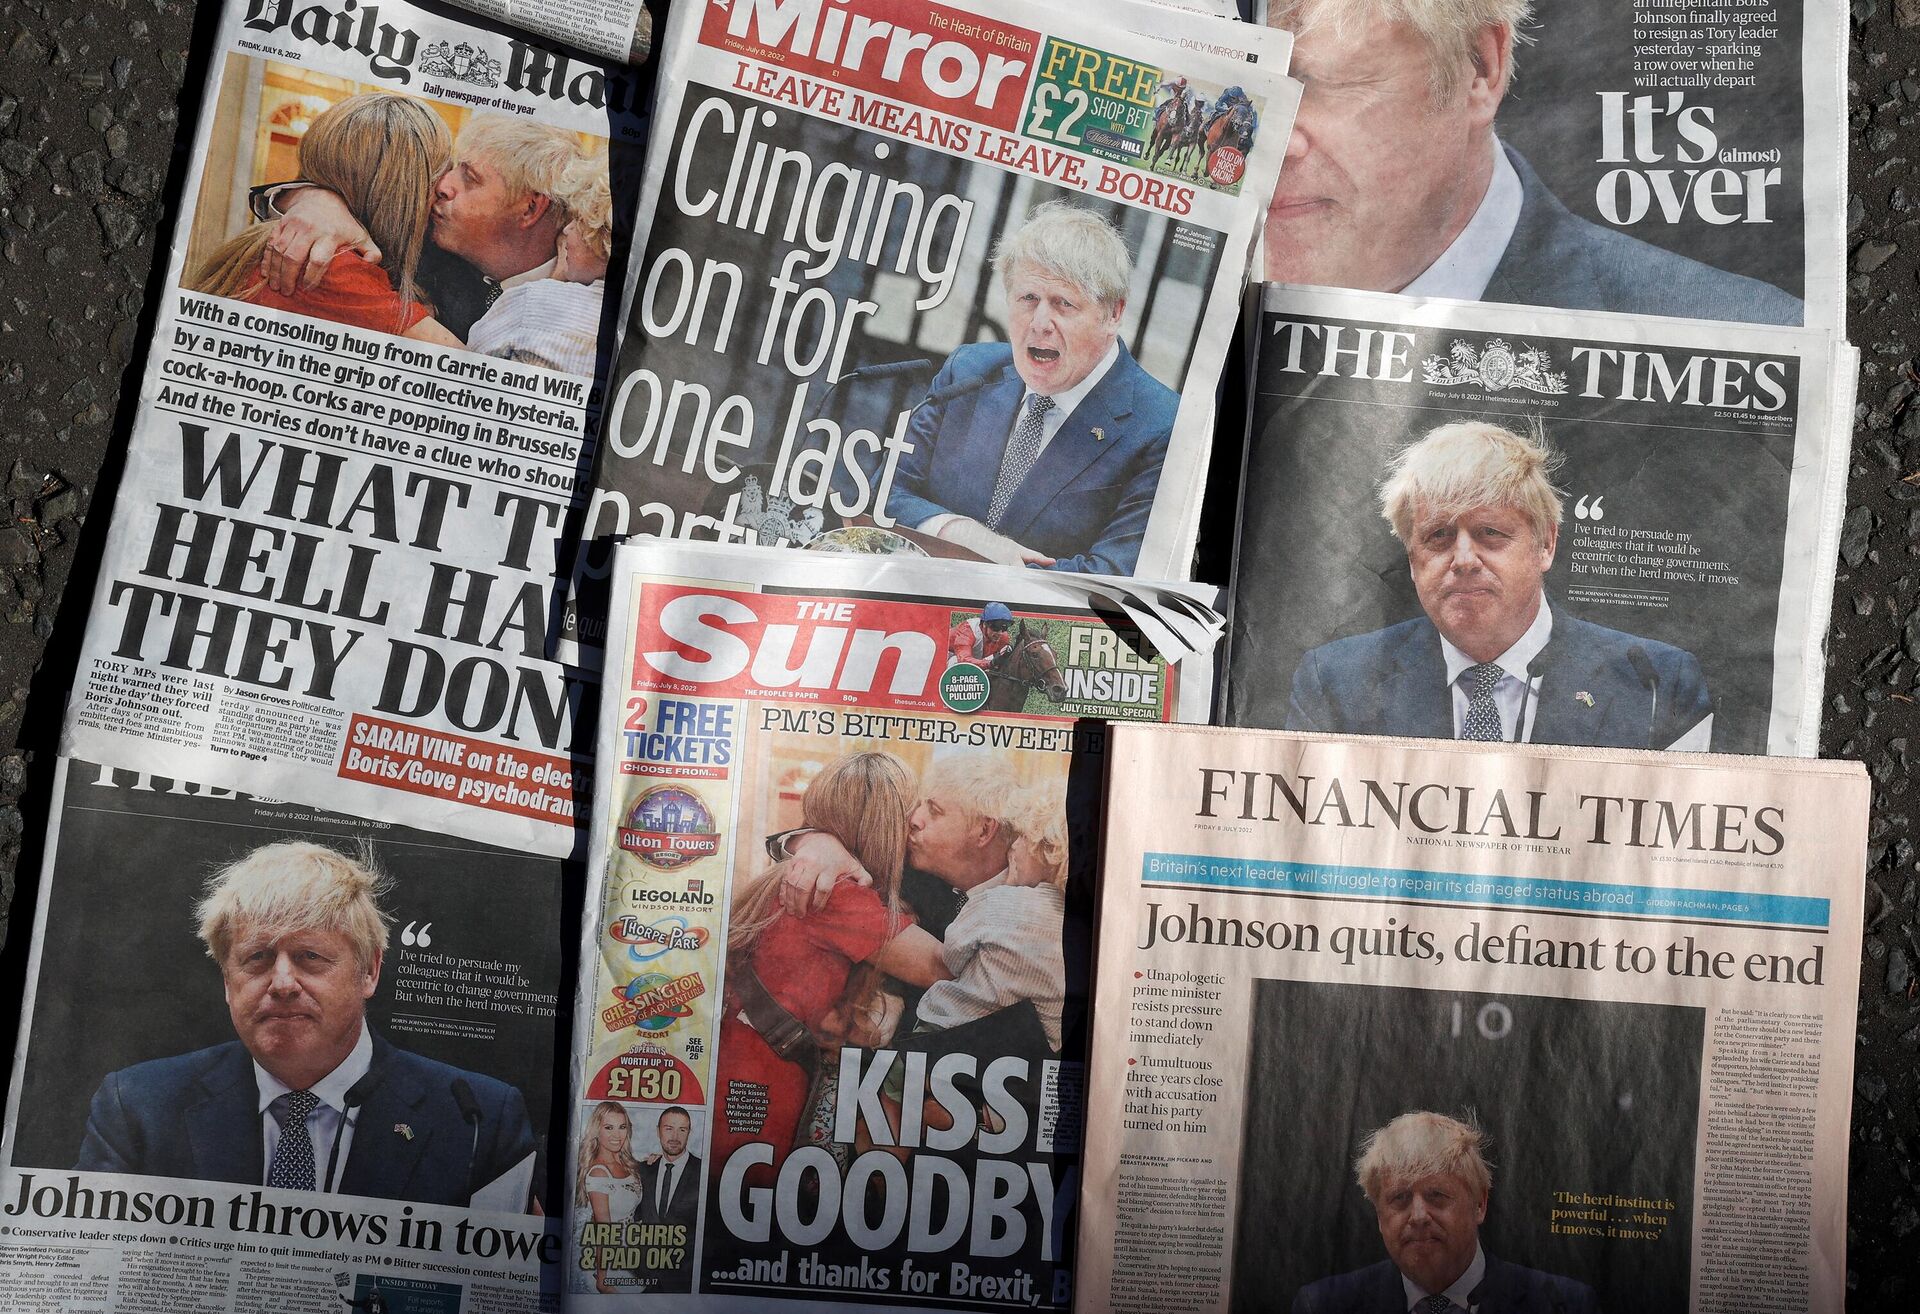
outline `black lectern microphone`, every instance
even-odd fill
[[[1652,695],[1646,739],[1646,745],[1649,750],[1654,749],[1653,738],[1654,730],[1657,720],[1658,692],[1657,677],[1651,662],[1642,645],[1636,644],[1628,648],[1627,657],[1637,676]]]
[[[324,1190],[331,1192],[334,1186],[334,1177],[343,1132],[357,1109],[381,1080],[381,1073],[376,1069],[365,1074],[342,1095],[343,1112],[335,1131],[328,1159]]]
[[[477,1159],[477,1144],[482,1118],[481,1110],[469,1084],[464,1077],[457,1077],[451,1082],[450,1089],[464,1120],[472,1125],[472,1139],[467,1167],[466,1180],[471,1188],[473,1167]]]
[[[1533,659],[1522,668],[1520,675],[1523,685],[1523,696],[1516,719],[1511,743],[1519,743],[1525,741],[1526,720],[1533,691],[1533,666],[1538,663],[1543,653],[1536,653]]]

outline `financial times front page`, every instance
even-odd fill
[[[1126,612],[1141,599],[1130,581],[1072,580],[941,563],[650,544],[622,548],[602,750],[606,804],[597,811],[574,1044],[577,1148],[569,1281],[581,1308],[1067,1308],[1072,1282],[1099,788],[1109,721],[1197,719],[1207,710],[1211,625],[1183,625],[1188,639],[1148,642]],[[1212,590],[1184,585],[1177,593],[1202,613]],[[819,901],[793,903],[795,880]]]
[[[1859,764],[1453,744],[1121,725],[1112,730],[1079,1278],[1082,1307],[1141,1314],[1220,1310],[1377,1308],[1454,1286],[1458,1303],[1508,1309],[1840,1310],[1845,1300],[1845,1172],[1869,784]]]
[[[547,658],[559,542],[585,462],[617,316],[605,284],[614,222],[609,163],[645,140],[634,70],[594,65],[523,35],[506,35],[405,5],[236,0],[226,6],[207,75],[207,95],[134,433],[70,705],[64,752],[230,788],[258,790],[407,824],[454,827],[520,848],[567,851],[576,801],[575,726],[591,720],[591,679]],[[278,281],[296,222],[336,233],[341,252],[306,280]],[[501,222],[515,204],[527,222]]]

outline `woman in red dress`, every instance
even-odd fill
[[[442,118],[421,100],[377,91],[348,97],[317,116],[299,144],[300,179],[338,194],[381,252],[384,264],[374,264],[349,251],[334,256],[318,286],[282,296],[267,286],[260,271],[262,254],[279,221],[254,225],[222,244],[185,280],[189,290],[344,323],[365,329],[459,347],[461,341],[433,318],[433,309],[416,282],[417,267],[428,231],[435,184],[452,160],[452,137]]]
[[[780,864],[748,881],[735,898],[728,938],[727,983],[719,1049],[719,1092],[710,1151],[717,1168],[743,1145],[758,1142],[773,1146],[772,1162],[749,1173],[748,1182],[768,1185],[793,1146],[823,1054],[846,1041],[873,1041],[877,1018],[890,998],[881,989],[887,975],[919,987],[947,977],[937,939],[915,924],[900,902],[899,887],[906,854],[909,815],[918,797],[915,777],[899,759],[885,752],[861,752],[838,757],[813,779],[801,800],[804,824],[837,838],[873,877],[871,887],[845,880],[834,888],[824,907],[802,918],[784,913],[778,896],[786,865]]]

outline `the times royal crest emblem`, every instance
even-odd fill
[[[499,86],[502,64],[483,49],[478,49],[464,40],[455,45],[443,40],[426,47],[421,56],[419,66],[422,73],[486,87]]]
[[[1477,384],[1486,392],[1520,390],[1551,395],[1565,394],[1569,389],[1566,373],[1552,370],[1550,356],[1540,348],[1526,344],[1517,350],[1502,339],[1493,338],[1482,349],[1463,339],[1456,339],[1451,343],[1447,356],[1431,355],[1423,362],[1424,381],[1430,384],[1447,385]]]

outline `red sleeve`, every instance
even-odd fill
[[[430,315],[430,309],[417,301],[403,308],[399,293],[391,286],[385,270],[349,253],[342,253],[332,260],[319,286],[285,297],[263,284],[257,285],[247,298],[255,304],[342,323],[359,328],[400,335]]]
[[[844,880],[835,887],[824,906],[798,922],[814,946],[835,952],[855,963],[864,962],[878,952],[890,936],[886,910],[875,890]]]

